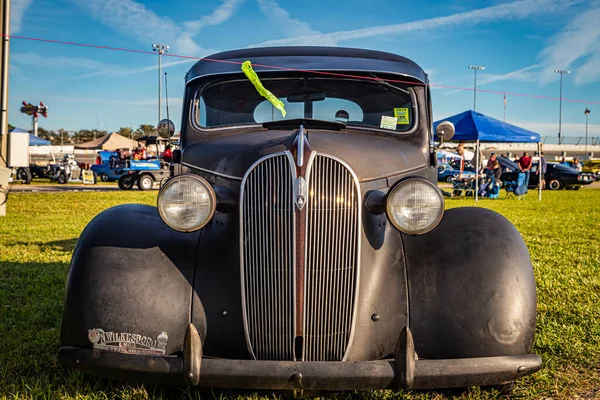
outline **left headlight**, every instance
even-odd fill
[[[164,222],[173,229],[182,232],[190,232],[198,230],[204,227],[212,218],[216,209],[216,198],[214,190],[206,180],[196,175],[190,175],[186,174],[177,176],[171,179],[164,184],[161,189],[158,196],[158,208],[159,214]]]
[[[427,233],[436,227],[442,218],[444,210],[444,201],[443,196],[439,189],[433,184],[426,180],[418,178],[411,178],[402,181],[392,188],[388,194],[386,205],[386,210],[389,218],[394,227],[402,232],[414,235]]]

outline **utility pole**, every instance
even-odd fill
[[[162,68],[161,57],[165,52],[169,53],[169,46],[161,44],[152,44],[153,51],[156,51],[158,54],[158,108],[158,121],[162,120],[161,119],[161,105],[162,83]]]
[[[588,145],[588,117],[591,111],[590,109],[586,108],[584,112],[584,113],[586,117],[585,139],[585,156],[587,160],[589,156],[587,145]]]
[[[562,93],[563,81],[563,75],[566,74],[570,74],[571,71],[567,70],[559,70],[557,69],[553,71],[560,74],[560,93],[559,104],[560,102],[559,109],[559,125],[558,138],[559,146],[562,142],[561,141],[561,136],[562,116],[562,111],[563,97]]]
[[[476,101],[477,83],[477,71],[480,70],[485,70],[485,68],[484,66],[480,66],[470,65],[469,68],[474,70],[474,104],[473,111],[477,110],[476,109]]]
[[[10,0],[0,0],[0,32],[2,36],[0,39],[1,44],[0,47],[1,58],[0,85],[0,216],[6,216],[6,206],[5,202],[7,194],[8,180],[10,176],[10,171],[7,167],[8,149],[8,100],[9,78],[10,20]]]

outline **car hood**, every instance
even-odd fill
[[[409,141],[410,138],[399,138],[354,132],[310,130],[306,130],[308,140],[313,151],[332,155],[346,162],[354,171],[360,181],[364,182],[396,175],[407,171],[425,167],[428,163],[427,154],[415,143]],[[236,178],[243,178],[248,169],[258,160],[265,156],[290,149],[296,136],[296,131],[269,130],[256,132],[231,134],[204,139],[185,148],[182,157],[182,163]]]

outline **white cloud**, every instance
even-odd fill
[[[61,69],[69,68],[70,71],[86,70],[91,72],[63,79],[65,81],[102,76],[108,76],[115,77],[131,75],[158,70],[158,63],[142,67],[137,67],[133,68],[120,65],[105,63],[90,59],[73,57],[56,56],[46,57],[40,55],[36,53],[13,53],[11,56],[11,62],[23,65],[45,65],[50,68]],[[177,59],[173,61],[162,62],[162,68],[168,68],[173,66],[195,62],[195,59]],[[16,68],[20,70],[18,66],[11,65],[11,68]]]
[[[507,80],[512,80],[528,82],[535,81],[537,80],[541,72],[539,70],[540,64],[534,64],[517,70],[502,74],[481,74],[481,78],[478,81],[478,85],[486,85],[495,82]]]
[[[478,74],[477,86],[480,87],[491,83],[508,80],[511,80],[523,82],[533,82],[538,80],[541,74],[539,69],[541,65],[539,64],[534,64],[517,70],[508,72],[509,73],[498,74],[482,73]],[[452,95],[456,93],[464,91],[464,89],[455,89],[444,94],[447,95]]]
[[[204,26],[213,26],[221,24],[225,22],[231,18],[237,9],[245,0],[223,0],[221,5],[217,8],[209,15],[203,17],[197,20],[185,22],[184,23],[185,30],[192,36],[196,35]]]
[[[313,42],[312,44],[336,46],[336,42],[332,39],[323,35],[319,32],[312,29],[309,24],[298,19],[291,17],[288,11],[279,6],[279,4],[274,0],[258,0],[259,7],[262,12],[272,24],[278,26],[281,31],[287,36],[291,38],[321,36],[324,38],[318,42]]]
[[[23,70],[19,67],[11,63],[9,67],[9,70],[10,74],[20,74],[22,71]]]
[[[554,69],[568,69],[578,61],[583,61],[581,65],[574,69],[573,73],[575,82],[581,84],[600,80],[600,1],[595,1],[583,8],[581,13],[569,21],[561,31],[551,38],[548,46],[538,55],[545,68],[541,78],[541,83],[548,83],[558,79],[558,74],[554,73]]]
[[[162,43],[168,45],[178,52],[186,54],[195,55],[203,52],[202,48],[194,42],[191,36],[169,18],[161,17],[141,4],[131,0],[71,0],[76,4],[89,11],[92,16],[108,27],[124,35],[146,43]]]
[[[290,38],[271,40],[255,45],[256,46],[290,45],[305,44],[319,44],[324,42],[337,43],[350,40],[385,35],[394,35],[414,31],[436,29],[447,27],[473,25],[499,20],[512,20],[525,19],[535,14],[551,12],[564,9],[573,4],[573,2],[557,0],[520,0],[512,2],[496,5],[442,17],[433,18],[405,23],[379,26],[347,31],[341,31],[317,35],[307,35]]]
[[[25,10],[30,6],[33,0],[12,0],[11,5],[10,12],[11,34],[16,34],[20,32],[22,27],[22,21]]]
[[[118,65],[110,64],[84,58],[57,56],[45,57],[35,53],[11,53],[11,62],[28,65],[44,65],[50,68],[60,69],[67,68],[79,69],[97,71],[101,71],[105,73],[115,73],[127,70],[127,68]]]

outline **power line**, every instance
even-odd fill
[[[525,97],[566,102],[599,105],[600,101],[593,101],[574,99],[570,99],[522,93],[518,93],[503,91],[480,89],[456,86],[436,84],[431,83],[427,84],[412,81],[382,78],[325,71],[306,70],[302,69],[271,65],[259,64],[252,63],[254,67],[259,67],[267,69],[310,73],[320,75],[332,76],[377,81],[381,81],[391,83],[400,83],[448,89],[460,90],[484,93],[496,94],[519,97]],[[115,51],[120,51],[141,54],[156,54],[152,51],[148,51],[103,45],[99,45],[51,39],[38,38],[16,35],[4,35],[0,34],[0,37],[8,37],[12,39],[17,39],[65,45]],[[212,59],[208,57],[199,57],[169,53],[162,56],[178,58],[230,64],[241,65],[242,61]]]

